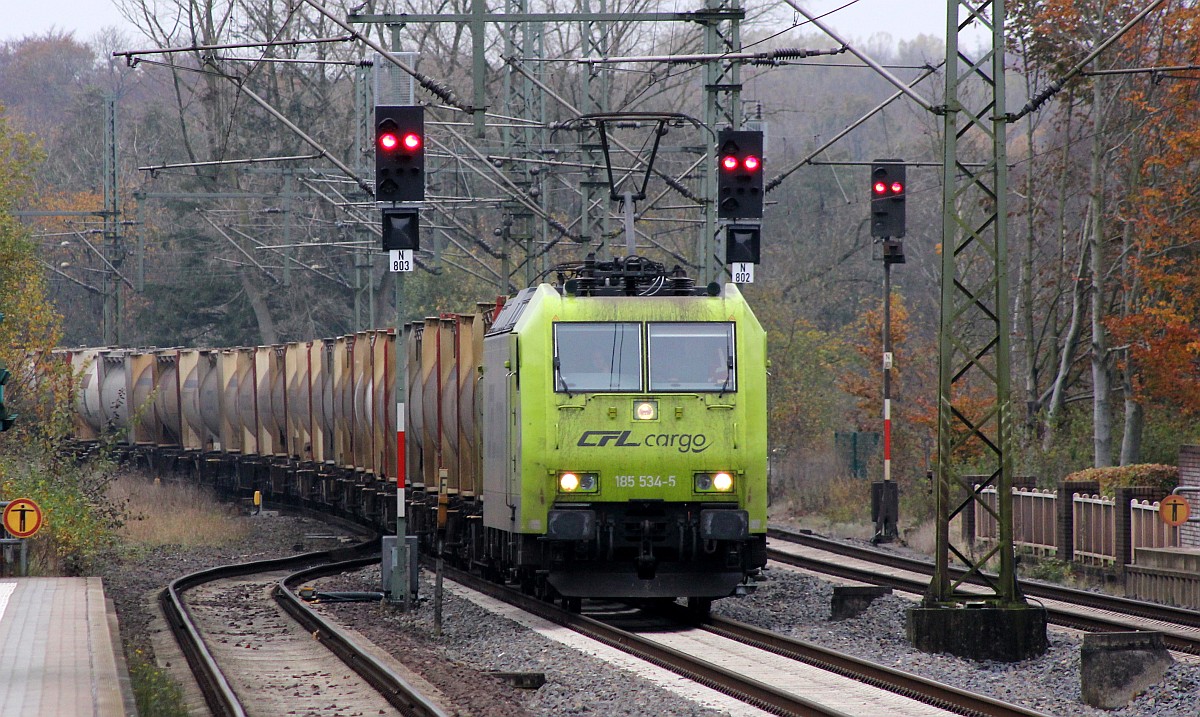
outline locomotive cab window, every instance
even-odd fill
[[[728,322],[710,323],[648,323],[649,392],[733,392],[737,390],[733,323]]]
[[[560,392],[639,392],[641,388],[641,356],[640,325],[636,323],[615,323],[559,322],[554,325],[555,352],[554,365],[555,391]]]

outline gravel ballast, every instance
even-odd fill
[[[434,634],[432,605],[425,601],[409,615],[384,605],[356,603],[326,605],[337,619],[363,634],[434,686],[465,715],[476,717],[556,717],[567,714],[624,717],[714,717],[728,713],[701,705],[607,663],[563,646],[446,590],[441,635]],[[802,573],[776,567],[768,572],[755,595],[715,602],[716,613],[977,692],[1054,715],[1094,717],[1193,717],[1200,712],[1200,670],[1193,664],[1173,665],[1165,677],[1126,708],[1105,712],[1080,703],[1080,636],[1052,628],[1047,655],[1017,664],[975,662],[944,655],[929,655],[914,650],[905,639],[905,613],[914,602],[892,595],[879,598],[861,617],[840,621],[829,620],[832,584]],[[104,571],[106,593],[116,603],[127,653],[150,650],[150,595],[177,577],[206,567],[327,548],[330,542],[313,536],[330,534],[331,529],[313,520],[285,516],[248,518],[253,528],[244,540],[222,548],[162,549],[112,562]],[[324,590],[379,590],[379,569],[375,567],[317,583]],[[547,683],[538,690],[521,690],[483,672],[545,672]],[[433,595],[432,583],[422,575],[422,598]]]
[[[945,655],[931,655],[914,650],[905,637],[905,616],[914,602],[891,594],[880,598],[859,618],[830,621],[833,584],[795,571],[779,567],[768,572],[755,594],[715,602],[714,613],[851,654],[888,666],[1052,715],[1091,717],[1195,717],[1200,711],[1200,666],[1176,663],[1160,682],[1123,709],[1109,711],[1092,708],[1080,702],[1080,635],[1052,628],[1049,633],[1050,650],[1039,658],[1018,663],[978,662]],[[327,606],[338,619],[348,623],[406,663],[405,648],[415,638],[448,661],[472,666],[472,673],[495,670],[546,672],[547,684],[536,692],[517,691],[525,712],[485,712],[488,717],[505,714],[554,715],[613,715],[640,717],[726,714],[671,695],[542,637],[446,591],[444,600],[443,635],[434,636],[431,608],[427,603],[408,616],[377,606],[348,604]],[[324,589],[378,589],[379,573],[376,568],[331,581]],[[432,595],[432,585],[422,575],[423,596]],[[438,678],[424,675],[436,685]]]

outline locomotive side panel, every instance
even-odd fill
[[[510,332],[484,338],[484,369],[482,377],[480,397],[483,411],[482,425],[483,514],[485,527],[507,532],[517,532],[519,524],[517,516],[521,508],[521,496],[517,486],[517,476],[515,442],[519,423],[517,368],[517,337]]]

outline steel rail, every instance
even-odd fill
[[[1021,579],[1017,584],[1024,595],[1140,618],[1163,622],[1186,628],[1200,628],[1200,612],[1173,606],[1163,605]],[[818,549],[876,564],[929,576],[933,574],[933,563],[848,544],[815,535],[773,528],[767,531],[769,537]],[[795,556],[776,549],[768,549],[769,559],[852,580],[882,585],[920,594],[928,588],[927,583],[897,576],[882,575],[863,569]],[[1048,616],[1053,624],[1096,632],[1128,631],[1132,627],[1118,620],[1046,606]],[[1200,638],[1163,633],[1168,648],[1193,654],[1200,654]],[[967,572],[960,568],[951,568],[954,577],[962,577]]]
[[[833,715],[839,712],[644,639],[637,635],[588,617],[563,610],[550,603],[447,566],[445,576],[459,583],[562,626],[568,627],[587,636],[765,710],[784,715]],[[700,620],[677,604],[661,611],[674,621],[694,624],[721,636],[831,671],[958,714],[982,717],[1047,717],[1044,713],[1033,711],[961,690],[814,645],[791,639],[723,618],[711,617]]]
[[[447,713],[430,701],[400,675],[365,651],[350,635],[319,615],[300,599],[291,589],[294,584],[307,580],[341,573],[378,563],[379,555],[313,567],[288,576],[278,582],[272,592],[274,598],[284,610],[349,667],[362,677],[405,717],[449,717]]]
[[[941,709],[972,717],[1049,717],[1046,713],[1040,712],[967,691],[913,674],[854,657],[811,643],[791,638],[724,617],[710,616],[700,625],[710,632],[880,688]]]
[[[183,597],[185,591],[209,582],[262,572],[291,569],[317,562],[337,561],[363,553],[378,550],[378,538],[347,548],[319,551],[293,556],[214,567],[186,575],[173,581],[159,593],[158,600],[169,629],[174,636],[194,675],[210,711],[219,717],[244,717],[246,713],[237,695],[220,669],[193,621]]]

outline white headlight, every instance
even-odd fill
[[[729,491],[733,485],[733,478],[729,473],[723,472],[719,472],[714,475],[712,481],[713,488],[718,491]]]
[[[563,473],[559,479],[560,488],[565,492],[571,492],[576,490],[579,488],[580,482],[578,476],[573,473]]]

